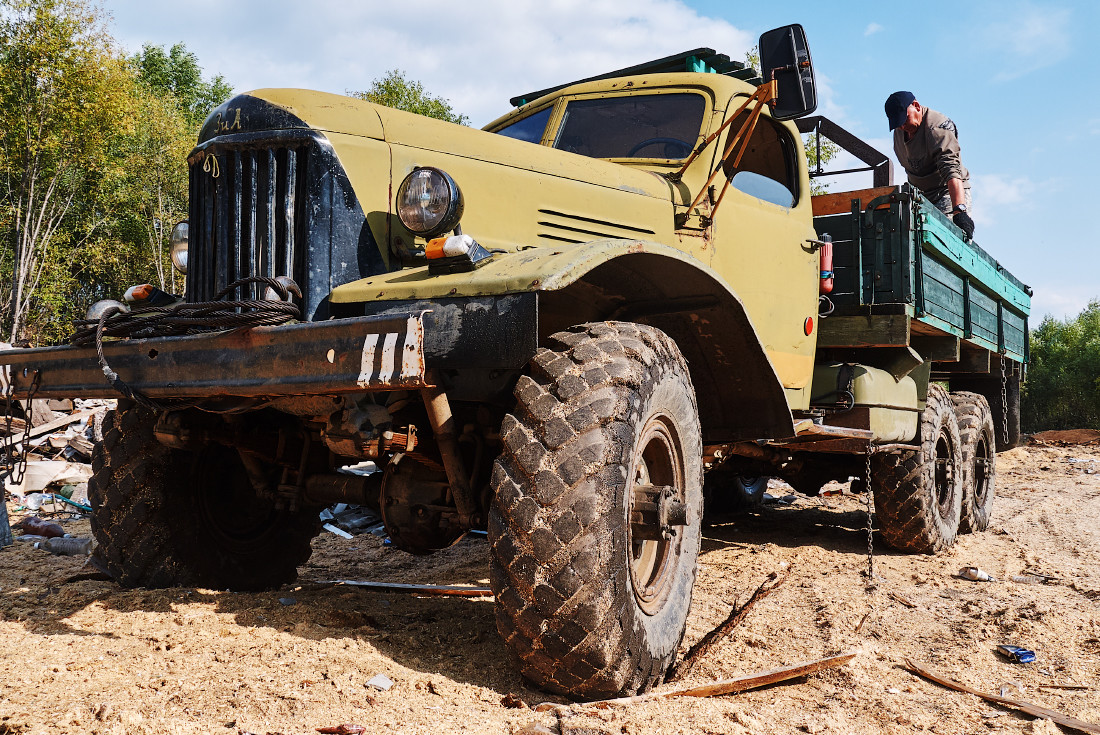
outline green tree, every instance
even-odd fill
[[[201,125],[208,113],[231,95],[233,89],[220,74],[208,80],[203,79],[202,70],[196,55],[188,50],[184,43],[177,43],[166,52],[163,46],[145,44],[141,52],[130,58],[138,71],[139,80],[156,96],[174,98],[191,126],[197,129]]]
[[[32,306],[49,314],[63,301],[73,276],[66,269],[92,242],[111,217],[102,197],[106,185],[121,175],[121,163],[110,155],[111,146],[129,125],[130,79],[125,64],[113,48],[98,11],[79,0],[0,0],[0,109],[2,149],[0,156],[0,184],[4,207],[3,293],[0,314],[11,341],[23,335]]]
[[[176,293],[182,284],[166,258],[171,225],[187,216],[187,156],[206,111],[230,93],[221,76],[205,82],[195,57],[180,43],[169,52],[147,45],[137,57],[126,58],[106,29],[106,16],[88,0],[0,0],[0,327],[10,340],[26,338],[38,344],[65,341],[71,332],[71,320],[82,317],[88,305],[102,298],[119,298],[127,286],[148,281]]]
[[[828,140],[822,140],[820,147],[820,157],[812,135],[803,135],[804,149],[808,167],[811,172],[824,169],[827,164],[839,153],[840,149],[836,144]],[[745,54],[745,63],[754,70],[760,68],[759,46],[754,46]],[[812,196],[828,192],[828,184],[812,178],[810,183]]]
[[[467,126],[469,117],[455,112],[448,100],[429,94],[420,82],[406,79],[403,71],[395,69],[386,73],[383,78],[374,80],[367,91],[348,91],[347,95],[389,107]]]
[[[1100,300],[1093,300],[1076,318],[1060,321],[1048,316],[1030,334],[1030,360],[1022,401],[1022,429],[1028,432],[1055,429],[1100,428]]]

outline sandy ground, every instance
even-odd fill
[[[851,496],[804,498],[706,529],[698,583],[684,649],[724,619],[732,604],[785,564],[793,570],[789,581],[753,608],[744,624],[694,669],[692,682],[734,676],[850,650],[860,652],[849,665],[765,689],[717,698],[665,700],[563,716],[530,710],[541,701],[563,701],[527,687],[511,667],[495,628],[491,598],[428,598],[311,584],[307,580],[342,578],[450,584],[486,584],[486,541],[473,538],[430,558],[414,558],[367,535],[348,540],[326,533],[314,541],[314,554],[297,585],[258,595],[196,589],[124,590],[109,582],[81,579],[83,559],[52,556],[22,541],[0,552],[0,734],[23,733],[311,733],[343,723],[357,723],[371,733],[987,733],[1057,733],[1056,727],[918,679],[898,666],[907,657],[990,694],[1001,691],[1100,724],[1100,445],[1067,445],[1019,448],[998,457],[999,494],[989,532],[966,536],[941,556],[902,556],[876,547],[877,590],[868,592],[860,573],[867,564],[862,500]],[[1038,654],[1034,665],[1012,664],[994,650],[1001,642],[1027,646]],[[999,581],[974,583],[952,576],[969,564],[981,567]],[[1010,581],[1030,569],[1055,578],[1047,584]],[[395,682],[387,692],[364,685],[378,673]],[[66,524],[77,536],[89,533],[86,519]],[[1080,684],[1088,689],[1050,689],[1049,684]]]

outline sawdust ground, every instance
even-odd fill
[[[692,681],[738,675],[853,649],[860,654],[846,666],[762,690],[708,699],[653,702],[564,717],[503,706],[505,696],[531,706],[554,698],[527,687],[511,667],[494,625],[492,600],[418,597],[309,584],[305,581],[339,577],[405,582],[486,583],[486,541],[473,539],[432,557],[416,558],[382,545],[371,535],[345,540],[327,533],[317,538],[298,585],[256,595],[197,589],[123,590],[109,582],[71,579],[81,573],[82,559],[50,556],[22,542],[0,551],[0,733],[313,733],[320,727],[356,722],[374,733],[511,733],[538,723],[555,733],[1055,733],[1058,729],[916,678],[898,666],[907,657],[987,692],[1009,685],[1011,694],[1100,724],[1100,446],[1034,446],[999,455],[999,494],[989,532],[966,536],[940,556],[907,556],[876,549],[876,569],[885,581],[869,594],[859,573],[866,565],[865,517],[859,496],[805,498],[707,528],[685,649],[725,617],[733,600],[755,588],[767,574],[788,563],[794,571],[784,586],[756,606],[741,627],[694,670]],[[1016,666],[994,652],[1000,642],[1035,649],[1038,663]],[[991,583],[968,582],[952,575],[973,564],[999,579]],[[1048,585],[1011,582],[1028,569],[1055,577]],[[386,692],[368,689],[364,682],[382,672],[395,682]],[[1086,684],[1088,690],[1042,689],[1052,683]],[[87,535],[87,521],[74,521],[68,530]]]

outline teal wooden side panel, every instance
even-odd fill
[[[957,228],[937,209],[925,200],[920,198],[921,236],[923,249],[933,253],[943,261],[949,263],[962,272],[970,275],[973,282],[980,284],[989,291],[992,296],[1025,315],[1030,313],[1030,297],[1015,278],[987,254],[975,245],[966,243],[961,239]]]
[[[1022,362],[1027,352],[1027,321],[1026,317],[1012,312],[1006,308],[1003,312],[1004,346],[1010,356]]]
[[[940,319],[954,327],[961,333],[965,325],[965,303],[963,278],[935,259],[926,255],[922,263],[922,282],[925,312]]]
[[[969,293],[970,297],[971,335],[967,335],[984,339],[994,344],[998,343],[998,313],[997,302],[977,288],[971,286]]]

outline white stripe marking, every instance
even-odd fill
[[[378,378],[381,383],[385,384],[389,382],[396,368],[395,349],[399,333],[386,333],[383,345],[382,359]]]
[[[409,317],[407,321],[406,337],[403,349],[402,360],[402,367],[400,377],[404,379],[420,377],[423,366],[423,323],[420,317]]]
[[[377,333],[367,335],[363,348],[360,374],[357,380],[358,387],[368,387],[373,373],[373,367],[375,359],[375,353],[379,337]]]

